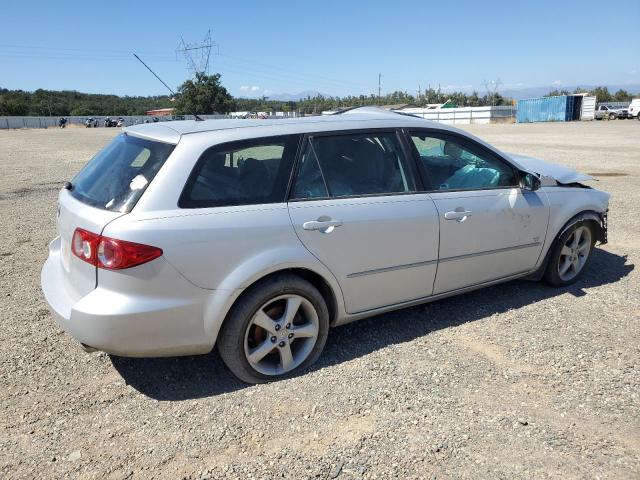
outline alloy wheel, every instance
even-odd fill
[[[564,281],[569,281],[576,277],[582,270],[590,254],[592,242],[592,234],[590,229],[586,226],[580,226],[573,231],[566,241],[562,248],[558,262],[558,275]]]
[[[244,345],[245,357],[252,368],[261,374],[271,376],[284,374],[293,370],[303,363],[310,355],[318,338],[319,330],[319,321],[317,312],[311,302],[301,295],[293,294],[287,294],[268,300],[255,312],[245,332]]]

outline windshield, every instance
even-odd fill
[[[89,161],[87,165],[78,173],[72,181],[72,187],[71,194],[77,199],[92,206],[107,210],[127,213],[131,210],[167,159],[175,147],[175,145],[133,137],[125,134],[121,134]]]

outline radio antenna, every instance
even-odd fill
[[[158,75],[140,58],[137,54],[133,53],[134,57],[139,61],[169,90],[175,98],[176,94]],[[193,114],[195,118],[196,121],[201,121],[204,119],[200,118],[195,112]]]

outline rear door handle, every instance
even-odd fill
[[[460,209],[460,210],[456,209],[455,211],[445,212],[444,216],[446,220],[457,220],[458,222],[462,222],[472,215],[472,213],[473,212]]]
[[[320,231],[323,233],[329,233],[335,229],[335,228],[343,225],[343,222],[339,220],[328,220],[324,221],[310,221],[304,222],[302,226],[304,230],[313,231]]]

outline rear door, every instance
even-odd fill
[[[518,172],[506,161],[472,140],[457,134],[447,134],[427,130],[410,132],[411,143],[415,146],[424,180],[438,211],[440,224],[440,243],[438,269],[433,293],[438,294],[484,283],[529,271],[535,267],[545,238],[549,215],[548,201],[544,193],[520,189]]]
[[[433,202],[427,194],[417,193],[415,178],[398,133],[393,130],[307,136],[303,144],[303,151],[290,197],[289,212],[296,232],[305,247],[333,272],[342,288],[347,312],[354,313],[403,302],[431,295],[436,271],[438,242],[438,216]]]
[[[117,137],[92,159],[72,180],[70,190],[64,189],[59,195],[57,223],[61,246],[60,260],[63,266],[65,287],[70,296],[76,300],[88,293],[96,287],[96,267],[80,259],[72,253],[71,246],[75,229],[83,229],[99,235],[108,223],[131,210],[173,150],[175,145],[144,139],[122,134]]]

